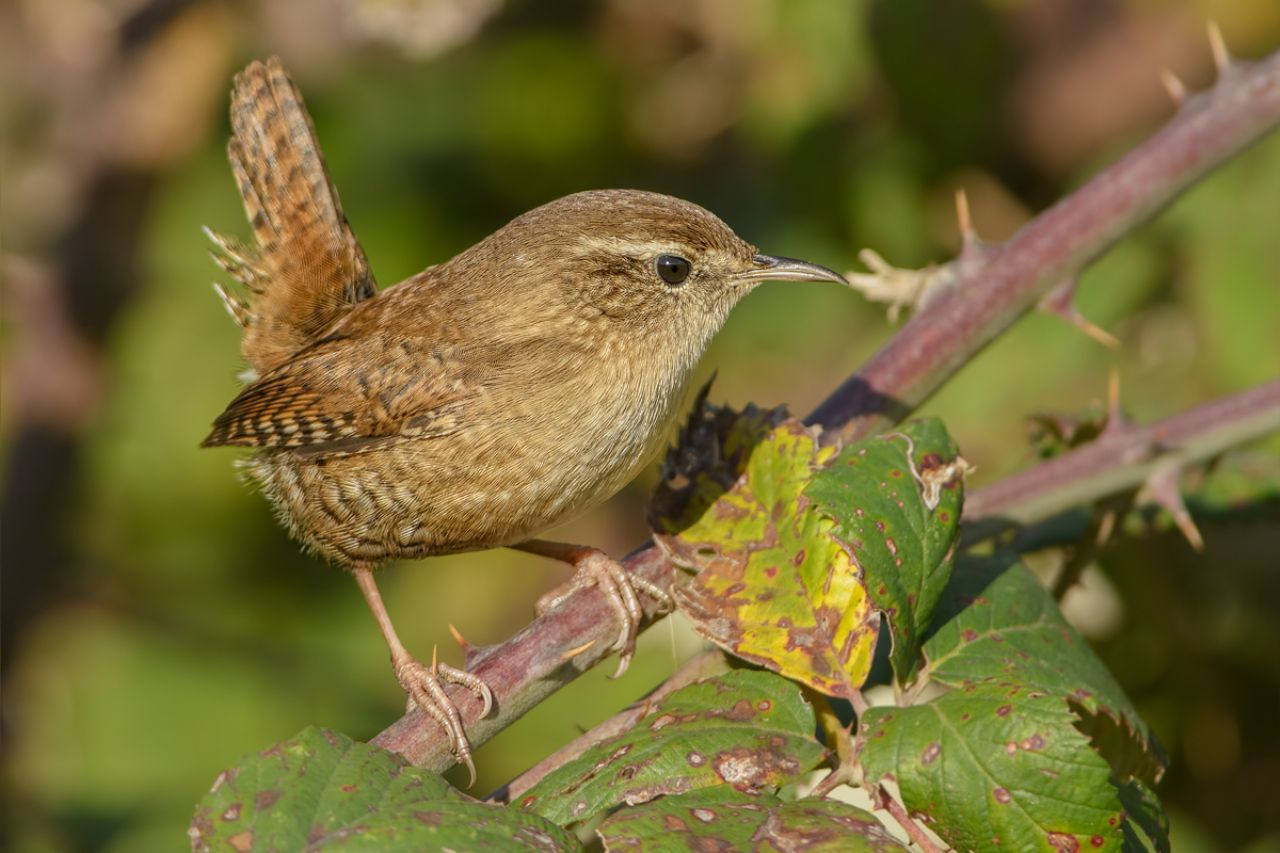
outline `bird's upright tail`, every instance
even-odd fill
[[[205,230],[215,245],[214,259],[247,290],[238,295],[215,285],[230,314],[243,329],[242,354],[256,373],[263,374],[315,340],[354,305],[378,291],[366,259],[347,222],[323,162],[310,117],[297,90],[277,57],[253,63],[235,77],[230,113],[233,133],[228,145],[228,156],[253,232],[253,245]]]

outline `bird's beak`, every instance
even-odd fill
[[[736,275],[735,279],[741,282],[753,282],[767,280],[792,281],[829,281],[849,286],[849,282],[842,276],[829,268],[792,258],[779,257],[758,254],[753,257],[753,267]]]

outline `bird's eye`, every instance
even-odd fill
[[[682,284],[688,276],[691,270],[691,265],[689,261],[679,256],[668,254],[664,254],[657,257],[655,264],[656,270],[660,278],[668,285],[675,286]]]

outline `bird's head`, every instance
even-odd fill
[[[652,336],[655,340],[691,344],[699,351],[721,325],[732,306],[759,283],[768,280],[848,282],[829,268],[794,259],[766,255],[736,235],[722,220],[700,206],[670,196],[633,190],[598,190],[569,195],[523,214],[494,236],[515,267],[528,273],[508,282],[539,280],[538,288],[552,288],[557,303],[604,334]],[[552,295],[544,292],[535,295],[542,300]]]

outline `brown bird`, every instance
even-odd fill
[[[300,96],[277,59],[252,64],[235,78],[228,154],[254,235],[253,247],[212,233],[219,263],[247,289],[242,297],[217,288],[233,318],[242,326],[248,384],[216,420],[204,446],[235,445],[260,449],[241,464],[270,500],[286,528],[309,551],[352,571],[386,639],[397,679],[414,703],[447,729],[456,758],[472,767],[465,731],[441,682],[462,684],[480,694],[488,713],[493,696],[477,677],[445,665],[424,667],[400,643],[382,602],[371,570],[384,560],[507,546],[571,562],[579,569],[565,594],[598,583],[617,612],[622,670],[633,653],[640,611],[636,590],[667,601],[666,592],[632,576],[597,549],[539,541],[530,537],[606,500],[628,482],[662,447],[680,410],[693,367],[735,303],[765,279],[845,281],[825,267],[761,254],[705,209],[677,198],[631,190],[582,191],[531,210],[459,255],[380,292],[340,206]]]

